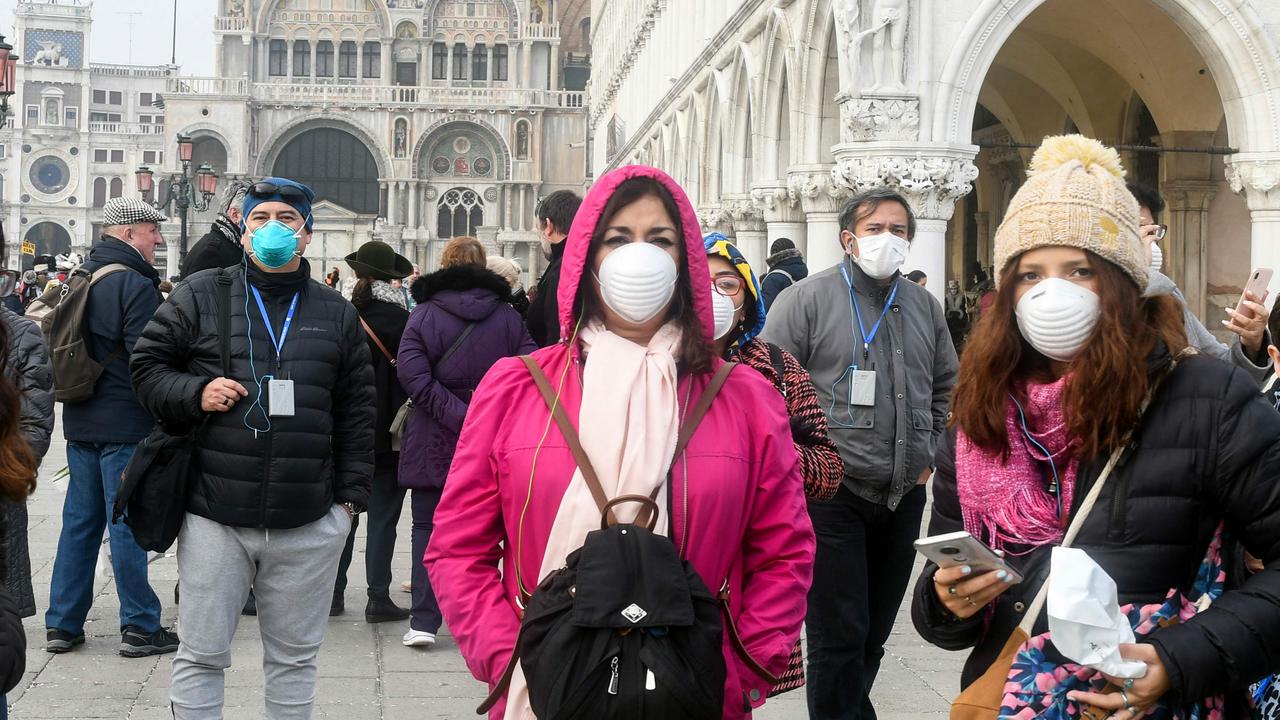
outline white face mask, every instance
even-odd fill
[[[891,277],[905,263],[910,247],[910,242],[891,233],[886,232],[878,235],[856,238],[858,254],[854,259],[858,266],[871,278],[881,280]]]
[[[1151,250],[1151,260],[1149,268],[1152,272],[1158,272],[1161,270],[1163,261],[1163,252],[1158,243],[1152,242],[1150,246]]]
[[[678,270],[675,261],[665,251],[648,242],[632,242],[610,252],[601,263],[597,277],[603,301],[610,309],[631,323],[643,324],[655,317],[667,307],[674,293]]]
[[[712,299],[715,328],[715,340],[723,339],[732,331],[736,324],[736,314],[742,306],[735,306],[731,298],[716,291],[713,286],[712,293]]]
[[[1049,278],[1039,282],[1023,296],[1016,308],[1018,326],[1024,338],[1038,351],[1050,359],[1062,362],[1071,362],[1090,338],[1096,325],[1100,310],[1098,296],[1084,287],[1060,278]]]

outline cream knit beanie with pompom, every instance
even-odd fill
[[[1138,203],[1126,187],[1124,169],[1116,151],[1094,140],[1078,135],[1047,137],[1033,156],[1027,180],[1015,195],[995,236],[994,249],[997,278],[1007,264],[1026,251],[1047,246],[1067,246],[1089,251],[1117,265],[1145,292],[1149,280],[1146,257],[1140,242]]]

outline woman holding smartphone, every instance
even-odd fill
[[[1190,592],[1220,526],[1269,566],[1238,589],[1227,591],[1203,612],[1190,611],[1121,648],[1123,657],[1147,664],[1145,676],[1133,680],[1099,677],[1062,694],[1059,717],[1074,716],[1085,703],[1118,720],[1142,717],[1181,718],[1185,707],[1248,685],[1280,668],[1280,633],[1257,631],[1280,623],[1280,418],[1258,394],[1255,383],[1240,370],[1188,352],[1181,310],[1169,296],[1141,297],[1149,278],[1138,229],[1138,205],[1123,183],[1124,172],[1115,151],[1079,136],[1046,139],[995,237],[998,295],[967,343],[953,402],[951,427],[937,454],[930,536],[964,530],[1005,556],[1027,580],[1015,585],[1008,571],[976,572],[969,566],[941,569],[929,562],[917,585],[911,615],[922,637],[947,650],[972,649],[961,678],[966,688],[991,667],[1047,577],[1050,552],[1079,511],[1084,519],[1073,546],[1085,551],[1116,581],[1120,605],[1144,610]],[[1112,458],[1117,458],[1091,510],[1081,510],[1082,501]],[[1046,618],[1040,617],[1031,634],[1051,659]],[[1055,660],[1039,670],[1052,674]]]

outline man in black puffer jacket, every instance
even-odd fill
[[[264,649],[267,716],[291,716],[309,711],[315,695],[316,658],[323,639],[339,558],[355,516],[366,508],[372,476],[376,409],[370,353],[354,306],[310,277],[310,267],[301,254],[311,239],[311,189],[292,181],[270,177],[252,187],[244,204],[246,262],[242,267],[200,272],[180,284],[142,334],[130,362],[138,398],[163,422],[185,427],[204,422],[196,457],[202,472],[193,478],[186,519],[178,538],[180,619],[185,635],[172,666],[171,699],[175,718],[218,717],[223,703],[223,681],[239,611],[253,586]],[[218,328],[219,283],[230,277],[230,378],[222,375]]]

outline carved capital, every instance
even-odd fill
[[[1225,165],[1226,178],[1233,192],[1244,195],[1251,210],[1280,210],[1280,157],[1249,158],[1245,156],[1236,156]]]
[[[919,138],[920,102],[918,98],[902,97],[853,97],[844,95],[839,98],[841,117],[841,142],[885,141],[915,141]]]
[[[727,235],[732,234],[732,218],[728,211],[719,204],[704,206],[697,211],[703,233],[720,232]]]
[[[918,152],[913,157],[898,155],[866,156],[846,156],[839,159],[831,174],[834,183],[855,193],[876,187],[887,187],[895,189],[907,198],[918,218],[925,219],[950,220],[953,214],[955,202],[972,191],[972,182],[978,177],[978,169],[969,158],[946,155],[928,156]]]
[[[763,211],[757,206],[753,198],[747,195],[736,196],[724,198],[722,205],[724,210],[730,217],[735,231],[763,231],[765,227],[765,219]]]
[[[1211,203],[1218,191],[1218,183],[1211,181],[1185,180],[1176,180],[1165,183],[1161,188],[1170,210],[1174,212],[1208,212]]]
[[[762,215],[765,223],[778,222],[802,222],[804,218],[803,213],[797,208],[798,203],[793,201],[789,194],[787,185],[783,183],[765,184],[753,186],[751,192],[751,198]]]
[[[793,171],[788,174],[788,197],[793,205],[798,203],[805,213],[826,212],[838,212],[846,199],[850,196],[848,189],[833,182],[833,170],[826,165]]]

